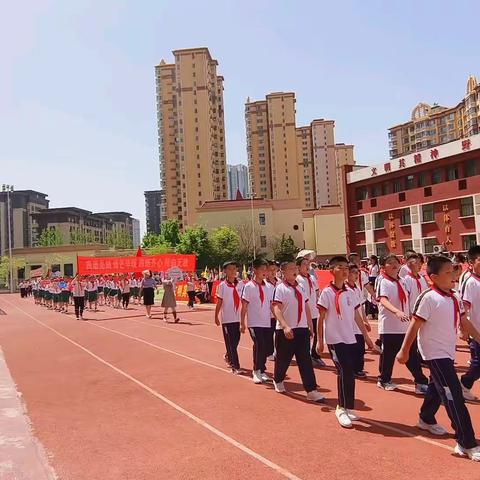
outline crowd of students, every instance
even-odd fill
[[[332,277],[331,283],[320,291],[307,258],[300,258],[293,262],[278,263],[259,259],[253,262],[253,277],[245,283],[238,278],[237,262],[226,262],[223,267],[225,277],[218,287],[215,314],[215,324],[221,326],[226,347],[225,360],[233,374],[243,373],[237,351],[241,335],[248,330],[253,342],[252,379],[255,384],[263,384],[271,379],[266,373],[268,359],[274,359],[273,382],[275,392],[286,393],[284,380],[294,355],[308,400],[322,403],[325,398],[318,392],[314,368],[326,346],[337,370],[337,391],[338,399],[335,415],[341,427],[351,428],[358,417],[354,414],[355,380],[365,378],[364,359],[366,348],[379,353],[379,373],[376,386],[387,392],[397,390],[392,378],[395,361],[406,365],[412,376],[416,394],[424,396],[417,427],[434,435],[445,435],[446,431],[436,420],[435,416],[442,403],[445,407],[455,433],[456,443],[454,453],[480,462],[480,448],[477,444],[465,400],[477,400],[471,391],[474,382],[480,378],[480,246],[475,246],[468,251],[468,268],[465,272],[448,257],[441,255],[429,257],[425,270],[423,256],[410,250],[403,267],[395,255],[391,254],[379,259],[377,268],[362,270],[359,255],[337,256],[330,259],[328,264]],[[471,354],[468,370],[459,380],[454,364],[458,336],[469,342]],[[371,328],[365,307],[366,298],[378,308],[378,338],[374,343],[370,337]],[[425,374],[423,368],[429,368],[429,378]]]

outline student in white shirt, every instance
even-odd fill
[[[429,288],[428,283],[424,275],[419,274],[423,265],[420,255],[413,253],[409,253],[406,265],[408,269],[406,275],[402,278],[408,295],[410,313],[413,311],[416,301],[418,297],[421,293]]]
[[[268,261],[266,280],[274,289],[279,282],[278,276],[279,268],[280,264],[275,261]],[[271,319],[271,326],[270,333],[268,338],[267,355],[267,360],[274,361],[275,357],[274,355],[275,351],[274,342],[274,338],[276,326],[276,320],[274,316],[272,310]]]
[[[222,331],[226,348],[226,353],[224,357],[231,370],[235,374],[241,373],[238,352],[238,345],[241,337],[240,328],[241,300],[243,285],[237,278],[238,272],[238,264],[233,261],[223,263],[223,271],[226,278],[219,285],[216,293],[215,324],[222,327]]]
[[[469,333],[476,341],[480,343],[480,333],[466,316],[460,299],[452,289],[454,282],[452,263],[446,256],[432,256],[428,262],[427,271],[433,285],[418,297],[410,324],[402,346],[397,355],[397,360],[402,364],[407,362],[416,338],[418,337],[418,346],[422,356],[430,368],[431,379],[420,413],[418,427],[435,435],[445,435],[445,429],[437,423],[435,415],[443,402],[455,432],[456,444],[454,453],[480,462],[480,448],[477,444],[471,421],[462,392],[461,384],[457,376],[454,365],[458,326]]]
[[[405,279],[407,276],[411,271],[409,264],[409,260],[413,254],[414,257],[418,254],[413,250],[406,250],[405,255],[405,263],[401,265],[399,272],[399,277],[403,279]]]
[[[72,281],[72,290],[74,302],[74,306],[75,314],[77,320],[83,319],[83,314],[85,303],[85,299],[86,283],[81,276],[76,276]]]
[[[400,349],[407,329],[410,316],[407,293],[403,280],[398,277],[398,273],[400,266],[398,259],[393,253],[381,259],[383,269],[382,280],[377,283],[377,296],[379,304],[379,331],[382,342],[382,352],[380,356],[379,374],[377,386],[388,391],[396,390],[397,386],[391,382],[392,373],[396,355]],[[407,367],[413,375],[415,383],[415,393],[420,394],[426,394],[428,379],[423,373],[417,347],[414,342],[407,363]]]
[[[468,256],[470,275],[464,280],[461,292],[461,297],[468,317],[470,321],[476,329],[480,331],[480,245],[475,245],[469,249]],[[480,344],[474,339],[470,339],[469,343],[471,354],[471,359],[468,371],[460,378],[465,399],[473,401],[479,399],[471,392],[474,382],[480,378]]]
[[[348,259],[339,255],[330,259],[329,265],[333,280],[322,292],[318,301],[319,316],[318,321],[318,340],[316,348],[319,353],[323,351],[325,341],[337,369],[338,379],[337,385],[338,391],[338,402],[336,410],[336,417],[341,427],[352,428],[352,420],[358,419],[353,413],[355,397],[355,363],[357,355],[357,341],[354,328],[354,323],[361,332],[369,347],[373,350],[373,343],[369,337],[364,324],[363,319],[359,312],[361,302],[353,290],[345,286],[349,273]]]
[[[307,399],[314,402],[323,402],[324,398],[318,391],[310,353],[310,336],[313,335],[310,309],[307,308],[308,298],[306,293],[296,280],[298,272],[295,262],[283,262],[280,267],[283,274],[283,281],[276,286],[273,301],[274,314],[277,320],[275,339],[276,352],[274,378],[274,387],[276,392],[281,393],[286,392],[284,381],[287,370],[294,355],[297,363],[304,388],[307,393]]]
[[[247,326],[253,342],[253,367],[252,376],[254,383],[259,384],[268,381],[269,377],[265,374],[266,368],[266,362],[268,354],[269,338],[271,334],[272,299],[274,287],[269,283],[265,281],[268,264],[266,260],[260,259],[253,260],[253,279],[244,286],[242,294],[241,327],[241,332],[245,332],[245,325]]]

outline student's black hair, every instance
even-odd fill
[[[360,255],[356,252],[352,252],[348,255],[348,259],[351,261],[352,258],[355,257],[360,257]]]
[[[283,272],[285,270],[287,266],[293,263],[295,264],[295,262],[293,261],[285,261],[280,264],[280,268]]]
[[[452,264],[451,260],[447,257],[443,255],[434,255],[429,258],[427,265],[427,273],[430,277],[433,273],[438,275],[440,271],[445,264]]]
[[[382,267],[386,265],[389,261],[394,259],[398,261],[398,257],[395,254],[391,253],[381,257],[379,263]]]
[[[296,259],[295,262],[297,266],[300,266],[303,261],[306,260],[308,261],[309,260],[304,257],[300,257]]]
[[[268,260],[268,266],[270,266],[274,265],[278,267],[280,266],[280,263],[274,260]]]
[[[419,259],[420,259],[420,255],[414,252],[410,252],[412,253],[408,253],[405,257],[405,260],[408,261],[412,259],[416,260]]]
[[[357,264],[353,263],[349,263],[348,268],[349,266],[349,271],[356,270],[354,269],[359,270],[360,270],[360,268]]]
[[[370,260],[374,260],[378,262],[379,259],[378,258],[376,255],[372,255],[368,258],[370,258]]]
[[[342,263],[349,263],[347,257],[338,255],[331,258],[330,257],[329,264],[329,268],[334,268],[337,264]]]
[[[252,266],[255,269],[259,268],[263,266],[268,266],[268,262],[264,259],[262,258],[258,258],[254,260],[253,259]]]
[[[235,265],[238,269],[238,265],[239,266],[237,262],[233,260],[231,260],[223,263],[222,268],[224,271],[228,266],[233,265]]]
[[[416,254],[418,255],[418,257],[422,263],[422,264],[425,263],[425,258],[423,254],[421,253]]]
[[[405,252],[405,258],[406,258],[411,254],[416,254],[417,252],[415,250],[411,249],[407,249]]]
[[[477,259],[476,258],[480,256],[480,245],[474,245],[469,249],[467,253],[468,260],[469,262],[473,262]]]

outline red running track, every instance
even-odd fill
[[[61,480],[256,479],[390,479],[419,478],[423,479],[480,478],[480,467],[472,462],[451,455],[454,439],[433,437],[414,428],[422,398],[414,395],[412,382],[405,367],[397,365],[394,372],[395,381],[403,386],[400,392],[384,392],[374,385],[379,357],[367,354],[368,381],[357,381],[357,411],[362,417],[353,430],[344,430],[338,425],[332,410],[336,404],[336,378],[331,360],[327,369],[316,369],[317,382],[327,399],[326,406],[306,402],[296,366],[290,368],[286,385],[289,395],[276,394],[271,385],[254,385],[248,376],[235,376],[227,371],[223,362],[224,347],[220,329],[213,324],[213,310],[183,312],[181,324],[165,324],[158,318],[146,319],[142,307],[132,307],[128,311],[103,308],[101,312],[84,314],[89,321],[75,321],[73,314],[62,315],[34,305],[32,300],[5,295],[0,297],[0,307],[8,314],[0,317],[0,343],[12,376],[23,399],[36,436],[49,454],[52,466]],[[251,340],[244,335],[240,350],[242,367],[251,368]],[[469,404],[474,425],[480,428],[480,406]],[[463,345],[457,359],[459,370],[464,369],[467,357]],[[443,409],[437,418],[444,426],[451,428]]]

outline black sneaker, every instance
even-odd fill
[[[312,362],[314,366],[321,367],[325,367],[326,365],[326,363],[322,360],[324,359],[318,358],[312,358]]]
[[[368,378],[367,377],[367,375],[365,371],[358,371],[360,372],[355,372],[355,378],[362,379]]]

